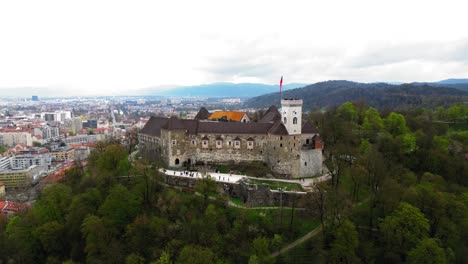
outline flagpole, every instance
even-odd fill
[[[282,96],[282,90],[283,76],[281,76],[280,83],[280,105],[281,107],[281,102],[283,97]]]

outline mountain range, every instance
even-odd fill
[[[386,83],[361,83],[342,80],[327,81],[317,83],[300,88],[286,91],[282,94],[282,98],[299,98],[303,99],[304,109],[308,110],[328,108],[340,105],[347,101],[365,101],[368,105],[379,108],[403,108],[425,106],[425,107],[444,106],[457,102],[461,102],[468,101],[468,79],[463,79],[456,81],[453,79],[434,83],[411,83],[398,85],[394,85]],[[280,97],[279,93],[271,93],[265,95],[254,97],[246,101],[244,106],[254,108],[267,107],[271,105],[280,105]]]
[[[233,83],[224,82],[220,83],[205,84],[190,86],[181,86],[161,91],[154,88],[146,88],[140,91],[141,94],[146,95],[175,96],[190,96],[213,97],[239,97],[244,98],[258,96],[260,95],[279,91],[279,85],[272,85],[256,83]],[[287,90],[306,86],[308,84],[300,83],[292,83],[283,85],[283,90]]]

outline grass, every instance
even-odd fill
[[[244,206],[245,205],[239,198],[231,197],[228,199],[233,203],[240,206]]]
[[[262,184],[267,185],[273,190],[279,190],[280,188],[286,191],[303,191],[303,189],[301,185],[297,183],[293,183],[277,181],[266,180],[250,179],[247,181],[252,184],[258,184],[258,185]]]

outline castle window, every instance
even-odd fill
[[[175,165],[179,165],[180,163],[180,161],[177,157],[175,160]]]
[[[298,121],[296,116],[295,118],[294,116],[293,120],[293,124],[297,124],[297,120]]]
[[[204,148],[208,148],[208,140],[203,140],[202,143],[202,147]]]
[[[284,122],[282,123],[287,124],[287,119],[288,118],[284,117]]]
[[[172,145],[176,145],[176,140],[172,140]]]
[[[228,141],[228,146],[232,146],[232,141]]]
[[[307,162],[306,163],[305,161],[304,166],[307,166]]]
[[[310,142],[310,140],[308,139],[306,139],[306,144],[309,144]]]
[[[236,149],[240,149],[240,141],[235,141],[235,147]]]
[[[284,137],[280,136],[280,140],[284,139],[282,138]]]
[[[220,140],[216,140],[216,148],[220,149],[221,147],[222,149],[222,141]]]
[[[248,146],[247,144],[248,149],[253,149],[253,141],[248,141]]]
[[[283,145],[284,144],[280,143],[280,147],[283,147]]]
[[[196,141],[194,140],[192,140],[191,143],[192,145],[196,145]]]

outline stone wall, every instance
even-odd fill
[[[248,206],[281,206],[281,204],[286,207],[291,207],[293,202],[307,193],[303,192],[292,192],[271,190],[267,185],[262,185],[248,184],[243,182],[237,183],[226,183],[218,182],[218,189],[223,191],[223,192],[231,197],[238,198]],[[195,188],[198,178],[192,178],[177,176],[164,175],[166,184],[182,187]]]
[[[300,163],[301,161],[301,167],[300,176],[303,177],[314,176],[323,174],[322,173],[322,162],[323,164],[322,155],[322,149],[315,149],[303,148],[303,150],[301,150],[301,158]]]

